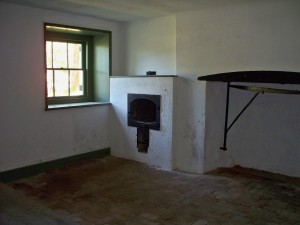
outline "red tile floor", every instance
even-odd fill
[[[300,181],[296,179],[259,172],[250,174],[248,170],[239,169],[231,170],[220,170],[215,173],[207,175],[199,175],[164,171],[133,161],[108,156],[104,158],[73,163],[49,172],[11,182],[9,186],[33,198],[38,202],[62,216],[72,220],[75,224],[88,225],[167,225],[241,225],[245,224],[258,225],[300,225]]]

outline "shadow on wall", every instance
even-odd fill
[[[110,122],[110,140],[111,150],[112,148],[111,154],[114,156],[120,157],[124,157],[126,154],[126,149],[130,149],[130,143],[126,140],[129,140],[128,134],[127,134],[126,130],[122,124],[122,120],[123,121],[128,119],[123,116],[128,114],[118,112],[116,111],[121,111],[121,108],[115,105],[111,105]],[[118,151],[114,151],[115,149],[116,142],[117,142],[117,146],[122,146],[122,150],[118,148]]]

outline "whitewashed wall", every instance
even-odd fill
[[[178,72],[180,77],[178,79],[175,95],[174,105],[175,109],[174,114],[174,137],[173,141],[174,161],[174,168],[177,170],[193,173],[203,173],[204,163],[204,148],[205,126],[205,92],[206,88],[204,83],[201,84],[197,83],[195,75],[190,72],[192,71],[184,71],[182,70]],[[181,48],[182,46],[177,45]]]
[[[173,131],[173,165],[176,169],[192,172],[203,172],[222,166],[241,165],[300,177],[300,170],[298,165],[300,140],[297,135],[299,121],[297,117],[299,106],[297,97],[283,96],[265,96],[257,101],[258,107],[252,107],[232,131],[234,139],[229,139],[230,148],[226,153],[219,150],[222,133],[225,90],[224,84],[206,84],[197,80],[197,76],[221,72],[241,70],[279,70],[300,71],[299,63],[300,59],[300,2],[296,0],[240,1],[230,0],[206,4],[204,9],[175,14],[177,16],[131,22],[121,26],[115,23],[79,16],[0,3],[0,50],[0,98],[1,102],[0,129],[0,171],[105,147],[110,146],[108,136],[112,137],[112,145],[120,140],[113,138],[114,132],[110,133],[107,120],[109,107],[78,109],[44,112],[43,39],[43,22],[62,23],[77,26],[113,30],[113,75],[123,75],[144,74],[149,70],[155,70],[160,74],[178,74],[174,98]],[[234,92],[233,99],[236,104],[232,111],[237,111],[250,94]],[[275,110],[279,115],[273,114],[269,118],[264,117]],[[263,127],[262,118],[266,119],[268,127]],[[120,124],[114,124],[113,129],[120,128]],[[285,118],[278,124],[278,116]],[[92,139],[91,131],[97,135]],[[245,129],[251,123],[251,129]],[[78,144],[83,147],[76,150]],[[254,124],[260,124],[258,129]],[[268,137],[263,135],[268,132]]]
[[[191,80],[190,84],[180,91],[184,93],[188,90],[192,93],[190,97],[195,100],[190,102],[190,107],[200,108],[204,101],[200,101],[206,95],[204,172],[222,166],[238,165],[296,176],[300,177],[299,156],[300,140],[298,136],[299,132],[299,120],[297,116],[300,110],[299,99],[294,96],[273,96],[265,95],[254,104],[233,129],[229,136],[229,148],[226,153],[219,150],[224,123],[225,85],[219,84],[207,84],[207,90],[205,90],[205,82],[196,81],[197,76],[229,71],[246,70],[277,70],[300,71],[300,28],[300,1],[294,0],[280,1],[276,0],[268,1],[228,1],[207,7],[196,11],[176,14],[177,66],[177,74]],[[232,110],[236,112],[251,95],[251,93],[233,92],[233,101],[235,105]],[[190,120],[195,122],[199,120],[203,123],[203,110],[190,114]]]
[[[125,69],[125,75],[145,74],[149,70],[155,70],[159,74],[169,75],[176,73],[176,67],[181,65],[176,61],[176,57],[184,57],[188,61],[194,60],[190,54],[191,49],[188,41],[190,37],[179,45],[176,36],[177,32],[178,34],[175,16],[152,19],[148,19],[127,23],[125,27],[126,50],[125,55],[126,64]],[[205,85],[201,85],[201,89],[195,81],[197,73],[190,74],[193,67],[190,67],[186,70],[181,70],[180,76],[176,80],[175,86],[177,91],[174,92],[174,124],[173,122],[174,138],[172,139],[173,145],[173,167],[177,170],[200,173],[203,171],[204,134],[204,117],[205,95]],[[178,47],[180,52],[180,56],[178,56]]]
[[[230,166],[239,165],[250,168],[254,168],[288,175],[298,177],[300,176],[299,160],[300,160],[300,145],[299,141],[300,129],[300,120],[299,116],[300,110],[299,104],[300,96],[296,95],[271,94],[271,93],[260,94],[232,127],[228,134],[227,143],[228,150],[224,152],[219,149],[223,142],[223,133],[225,114],[225,98],[226,85],[218,82],[216,83],[207,83],[207,97],[206,106],[207,110],[206,151],[206,166],[211,166],[210,170],[217,166]],[[254,92],[231,89],[230,100],[229,123],[233,120],[254,95]],[[284,89],[300,90],[300,85],[285,85],[263,84],[256,84],[259,86]],[[254,85],[245,83],[241,85]]]
[[[165,17],[152,19],[146,19],[127,23],[124,27],[125,53],[124,64],[125,71],[122,75],[145,75],[147,71],[157,71],[157,75],[175,75],[176,73],[176,25],[174,16]]]
[[[225,1],[207,2],[202,9],[187,12],[177,13],[173,22],[175,29],[170,30],[166,25],[171,23],[171,19],[144,20],[127,24],[125,28],[126,49],[125,54],[125,75],[143,74],[148,70],[176,71],[178,76],[174,98],[174,120],[173,157],[174,168],[179,170],[200,173],[222,166],[231,166],[239,164],[243,166],[271,171],[299,177],[300,171],[298,164],[300,140],[297,136],[298,130],[294,124],[298,124],[298,119],[293,116],[286,116],[298,110],[298,104],[285,105],[286,123],[289,128],[280,141],[255,142],[256,131],[255,127],[247,131],[247,137],[253,137],[252,154],[242,148],[251,148],[250,140],[244,139],[245,133],[237,125],[236,137],[230,150],[226,152],[219,151],[220,140],[222,136],[224,112],[224,103],[223,99],[226,93],[223,85],[217,84],[208,84],[206,90],[206,83],[197,81],[198,76],[222,72],[242,70],[276,70],[299,71],[300,50],[300,2],[296,0],[243,1],[229,0]],[[268,115],[270,109],[278,103],[276,97],[270,96],[266,102],[261,113],[248,117],[248,123],[255,124],[261,122],[261,114]],[[278,140],[278,125],[275,126],[278,117],[274,115],[269,123],[274,127],[263,131],[268,133],[269,137],[274,137]],[[247,97],[235,92],[233,97],[238,101],[235,111]],[[167,53],[169,61],[165,57]],[[166,34],[164,29],[168,30]]]
[[[173,120],[173,97],[174,85],[176,78],[170,77],[113,77],[110,79],[111,87],[111,101],[113,109],[113,112],[111,116],[112,131],[111,136],[111,154],[115,156],[126,158],[147,163],[151,165],[157,166],[163,169],[172,170],[172,159],[173,155],[172,150]],[[148,153],[141,153],[137,151],[137,127],[129,127],[127,124],[127,117],[128,113],[127,108],[127,97],[128,93],[161,95],[160,120],[160,130],[149,130],[150,139]]]
[[[109,119],[110,106],[100,106],[87,108],[67,109],[51,111],[44,111],[45,105],[44,46],[43,28],[45,22],[55,23],[106,30],[111,30],[113,35],[113,56],[112,60],[113,66],[113,73],[120,73],[121,42],[120,35],[120,26],[116,23],[79,16],[4,3],[0,3],[0,47],[1,51],[0,58],[0,171],[3,171],[46,161],[110,147],[109,132],[110,132]]]

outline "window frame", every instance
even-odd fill
[[[109,82],[112,71],[112,31],[106,30],[88,28],[45,22],[44,25],[44,67],[45,87],[45,111],[56,109],[80,107],[109,104]],[[59,37],[68,40],[68,36],[74,35],[82,39],[87,38],[93,42],[87,45],[87,52],[88,58],[93,60],[87,60],[88,67],[87,84],[87,91],[85,96],[74,96],[62,97],[48,98],[47,75],[47,66],[46,45],[47,37],[55,38]]]
[[[46,96],[48,105],[57,104],[75,103],[86,102],[90,102],[94,100],[93,95],[93,61],[94,63],[93,54],[93,38],[88,35],[79,35],[45,30],[45,49],[46,47],[46,42],[49,41],[66,42],[77,43],[81,43],[84,48],[82,52],[82,61],[83,63],[82,68],[84,72],[83,78],[84,82],[84,94],[81,96],[66,96],[52,97],[48,97],[48,87],[46,87]],[[46,63],[46,82],[47,80],[47,61]],[[46,51],[45,53],[45,61],[46,59]]]

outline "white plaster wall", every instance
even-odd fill
[[[43,39],[43,22],[51,22],[100,29],[113,30],[113,39],[112,70],[114,75],[124,75],[143,74],[149,70],[155,70],[160,74],[178,74],[179,76],[173,84],[174,92],[173,137],[167,147],[173,146],[173,167],[179,170],[201,173],[222,166],[241,165],[299,177],[299,157],[298,118],[295,116],[299,110],[297,97],[283,96],[265,96],[255,103],[261,104],[252,112],[252,107],[232,131],[234,139],[228,140],[230,148],[227,152],[220,151],[219,146],[222,139],[224,108],[225,86],[221,84],[206,84],[197,80],[198,76],[212,73],[241,70],[282,70],[299,71],[300,47],[300,2],[296,0],[241,1],[229,0],[225,3],[209,4],[203,9],[189,12],[179,13],[174,17],[166,17],[132,22],[121,26],[116,23],[68,14],[0,3],[0,101],[1,105],[0,124],[0,171],[102,148],[109,147],[109,133],[113,150],[117,146],[124,146],[128,149],[135,148],[135,143],[129,143],[128,139],[136,138],[131,129],[128,136],[119,133],[125,126],[120,122],[123,109],[119,108],[112,112],[111,122],[113,128],[111,132],[108,124],[109,106],[44,112]],[[249,98],[249,93],[241,94],[234,91],[232,100],[237,103],[232,109],[234,113]],[[119,151],[118,155],[146,162],[151,159],[141,155],[130,155],[132,152]],[[158,160],[159,164],[166,168],[171,168],[171,162],[152,155],[152,160]],[[271,118],[264,116],[271,112],[279,112],[285,123],[278,123],[278,115],[272,114]],[[270,118],[266,128],[262,122]],[[271,139],[264,142],[266,132]],[[159,133],[150,131],[151,138]],[[149,86],[146,91],[153,92],[153,87]],[[280,102],[285,106],[278,110]],[[114,115],[119,119],[113,121]],[[286,131],[283,135],[280,130]],[[260,124],[258,129],[255,124]]]
[[[109,120],[110,106],[44,111],[45,105],[44,45],[43,28],[43,23],[48,22],[107,30],[111,30],[113,35],[112,43],[113,47],[113,73],[119,73],[122,68],[119,68],[121,55],[120,46],[120,28],[119,24],[91,18],[15,5],[0,2],[0,47],[1,51],[0,58],[0,171],[3,171],[68,156],[105,148],[110,147],[109,132]]]
[[[229,0],[224,5],[217,3],[213,6],[190,12],[176,14],[177,34],[177,71],[185,69],[200,75],[206,75],[212,73],[241,70],[284,70],[299,71],[299,46],[300,2],[296,0],[241,1]],[[178,49],[184,42],[187,50]],[[186,59],[184,64],[179,59]]]
[[[164,17],[152,19],[146,19],[128,23],[124,27],[124,35],[123,37],[125,41],[125,71],[122,75],[141,75],[145,75],[147,71],[157,71],[158,75],[176,75],[176,25],[174,16],[170,16],[168,17]]]
[[[174,164],[174,169],[192,173],[203,173],[204,161],[204,154],[205,120],[205,84],[198,84],[195,75],[189,73],[190,71],[179,70],[178,72],[180,75],[176,84],[176,90],[174,98],[174,122],[173,126],[174,132],[173,140]],[[184,46],[177,45],[179,49]],[[179,56],[178,60],[182,60]]]
[[[267,93],[258,96],[250,106],[232,127],[228,134],[227,143],[228,150],[224,152],[219,149],[223,142],[223,133],[225,114],[225,97],[226,85],[218,82],[216,83],[207,83],[207,117],[206,148],[206,166],[212,166],[206,170],[214,169],[217,166],[230,166],[239,165],[250,168],[254,168],[297,177],[300,177],[300,169],[299,165],[300,155],[299,148],[300,120],[299,116],[300,111],[298,95],[288,95]],[[256,93],[245,91],[231,89],[230,100],[229,123],[233,120],[254,95]],[[275,88],[298,90],[300,89],[300,85],[291,85],[257,84],[259,86],[265,86]],[[251,85],[246,83],[242,85]]]
[[[198,63],[190,53],[193,52],[194,44],[188,42],[190,33],[184,34],[190,28],[182,27],[183,31],[178,33],[178,27],[175,16],[152,19],[142,20],[129,23],[124,27],[125,38],[126,42],[125,55],[125,75],[144,74],[149,70],[155,70],[159,74],[177,74],[176,67],[180,68],[179,72],[180,76],[176,79],[174,95],[174,120],[173,127],[174,132],[172,141],[173,145],[173,167],[178,170],[199,173],[203,171],[204,134],[205,86],[195,82],[198,72]],[[181,67],[184,63],[189,64],[191,60],[196,63],[190,67],[190,64],[185,68]],[[179,33],[180,37],[176,37]]]
[[[157,166],[163,169],[172,170],[172,141],[173,129],[172,125],[173,119],[173,88],[176,78],[168,77],[120,77],[122,78],[114,77],[110,78],[111,97],[111,101],[113,108],[113,112],[111,116],[112,131],[111,138],[111,154],[115,156],[126,158],[147,163],[154,166]],[[148,153],[142,153],[138,152],[136,147],[137,139],[137,127],[129,127],[127,124],[127,97],[128,93],[149,94],[161,95],[161,119],[160,117],[161,126],[160,130],[149,130],[150,140]]]
[[[205,128],[195,125],[194,128],[198,130],[197,138],[203,139],[203,134],[205,129],[205,142],[204,163],[204,172],[222,166],[230,166],[238,164],[242,166],[260,169],[300,177],[299,156],[300,140],[297,135],[299,134],[299,120],[296,116],[300,110],[297,97],[265,95],[247,113],[232,131],[229,137],[229,149],[226,153],[219,150],[224,123],[224,107],[226,90],[225,86],[217,83],[207,85],[207,90],[205,90],[205,82],[196,81],[197,76],[221,72],[243,70],[277,70],[300,71],[300,28],[300,1],[294,0],[280,1],[276,0],[268,1],[228,1],[223,5],[218,5],[191,12],[180,13],[176,15],[177,65],[177,74],[188,80],[186,87],[178,88],[182,93],[190,92],[191,100],[186,103],[190,108],[195,107],[193,115],[181,123],[188,124],[188,121],[205,121]],[[233,98],[236,105],[232,110],[237,111],[249,97],[250,93],[233,92]],[[203,114],[206,107],[205,120]],[[206,94],[206,101],[202,100]]]

